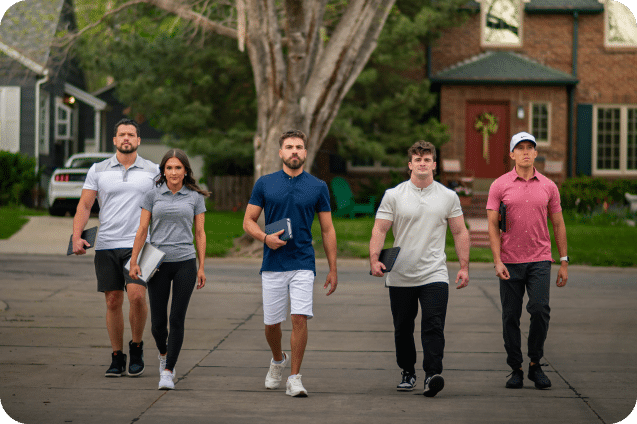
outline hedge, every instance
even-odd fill
[[[13,153],[0,150],[0,206],[9,205],[27,204],[31,202],[32,192],[39,180],[41,171],[35,172],[35,159],[19,153]]]
[[[592,211],[594,208],[603,203],[623,205],[627,204],[625,197],[625,193],[637,194],[637,180],[610,180],[598,177],[582,176],[568,179],[563,183],[560,189],[561,202],[564,209],[574,209],[580,212]]]

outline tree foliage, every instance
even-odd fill
[[[88,1],[78,0],[78,15],[80,28],[96,27],[85,33],[82,46],[84,67],[116,78],[119,98],[150,120],[152,125],[168,134],[168,140],[192,153],[204,154],[209,170],[216,174],[251,172],[253,162],[257,167],[255,176],[273,167],[272,152],[278,150],[277,135],[283,127],[295,126],[311,134],[309,164],[331,125],[331,136],[339,139],[342,155],[373,157],[394,163],[403,158],[406,147],[418,139],[425,139],[439,146],[447,140],[445,129],[436,119],[427,117],[436,102],[422,71],[425,61],[424,47],[439,29],[454,22],[458,1],[400,0],[392,10],[370,61],[358,77],[360,62],[371,49],[349,59],[352,68],[338,70],[332,76],[320,74],[338,65],[328,63],[347,49],[347,38],[357,35],[343,35],[345,19],[353,25],[364,26],[352,12],[361,1],[328,0],[284,1],[271,8],[272,0],[261,3],[248,2],[246,42],[249,54],[238,51],[236,38],[241,38],[240,15],[234,7],[244,1],[179,2],[171,0]],[[318,43],[301,31],[316,23],[321,25],[317,31]],[[258,9],[261,21],[276,18],[270,33],[262,22],[255,24]],[[358,78],[346,98],[350,76]],[[101,24],[96,26],[96,17],[101,17]],[[327,59],[314,62],[320,56]],[[310,12],[321,15],[309,17]],[[307,41],[297,38],[306,35]]]
[[[340,112],[332,127],[330,135],[339,141],[339,154],[347,158],[368,158],[381,161],[390,166],[404,165],[406,150],[417,140],[428,141],[439,147],[449,140],[446,128],[435,116],[436,95],[430,91],[429,82],[426,78],[426,46],[439,35],[439,30],[457,22],[463,18],[458,12],[461,1],[440,2],[436,1],[416,1],[404,0],[398,2],[389,16],[372,57],[343,102]]]

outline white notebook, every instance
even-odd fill
[[[139,253],[137,262],[140,267],[141,271],[140,279],[147,283],[153,276],[163,261],[166,255],[164,252],[152,246],[150,243],[146,242]],[[130,258],[124,266],[126,271],[130,271]]]

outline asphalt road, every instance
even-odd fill
[[[326,262],[319,262],[315,291],[315,317],[309,321],[309,342],[301,373],[310,397],[303,399],[286,397],[284,390],[266,391],[263,384],[271,356],[264,338],[258,260],[207,259],[208,285],[193,295],[186,322],[185,344],[176,367],[178,378],[174,392],[157,391],[158,363],[148,321],[145,334],[146,372],[139,378],[106,379],[103,375],[110,362],[110,348],[105,328],[103,295],[96,292],[92,257],[0,254],[0,399],[6,412],[21,423],[218,423],[269,422],[386,423],[390,422],[485,423],[615,423],[630,415],[637,398],[637,302],[637,269],[607,269],[571,266],[568,286],[551,291],[552,319],[545,351],[545,371],[554,384],[551,390],[537,391],[528,379],[523,390],[508,390],[503,387],[509,373],[502,343],[498,286],[490,264],[472,264],[470,287],[451,291],[446,329],[445,388],[435,399],[422,396],[422,371],[415,392],[403,393],[394,390],[401,373],[395,363],[392,322],[387,292],[381,280],[370,276],[364,260],[340,260],[338,290],[327,298],[322,287],[327,270]],[[284,346],[289,349],[290,321],[284,323]],[[522,330],[529,329],[526,311],[522,319]],[[126,323],[125,341],[131,333]],[[458,265],[449,264],[453,275]]]

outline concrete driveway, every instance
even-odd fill
[[[310,397],[303,399],[286,397],[284,390],[266,391],[263,384],[271,356],[264,337],[258,259],[206,259],[208,285],[193,295],[187,317],[185,341],[176,369],[179,380],[174,391],[158,391],[158,361],[148,321],[144,338],[147,369],[141,378],[106,379],[103,374],[110,362],[110,346],[105,328],[103,295],[96,292],[92,257],[36,254],[0,254],[0,399],[9,416],[22,423],[318,423],[387,423],[391,422],[466,423],[612,423],[621,421],[634,409],[637,396],[637,270],[571,266],[568,286],[551,291],[552,320],[544,359],[546,372],[553,383],[552,390],[537,391],[527,379],[523,390],[504,389],[509,372],[502,343],[498,286],[491,264],[472,264],[470,285],[462,290],[451,289],[446,329],[445,389],[433,399],[422,396],[422,372],[418,372],[418,389],[408,394],[395,391],[401,373],[395,363],[392,323],[387,291],[380,279],[369,276],[366,260],[339,260],[339,288],[327,298],[322,287],[328,269],[325,261],[319,261],[315,292],[315,317],[309,321],[309,341],[301,373]],[[71,231],[67,221],[54,221],[66,241]],[[284,323],[284,347],[289,351],[290,320]],[[529,329],[526,311],[521,322],[523,330]],[[129,326],[126,322],[125,341],[130,339]],[[457,272],[457,264],[450,264],[451,274]],[[419,348],[418,365],[423,359]]]

